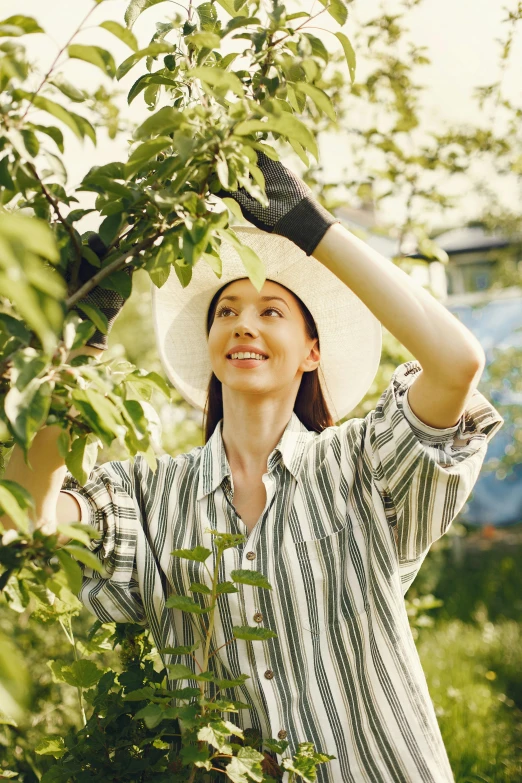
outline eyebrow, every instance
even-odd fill
[[[266,301],[277,300],[282,302],[290,310],[288,303],[282,298],[277,296],[262,296],[260,301]],[[240,299],[240,296],[226,295],[220,299],[218,303],[224,300],[237,301]]]

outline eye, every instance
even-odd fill
[[[221,317],[224,312],[228,311],[232,313],[234,312],[231,307],[228,307],[227,305],[223,305],[216,311],[216,318]],[[267,307],[263,312],[263,314],[271,311],[283,317],[283,313],[275,307]]]
[[[233,312],[231,308],[227,306],[222,306],[217,310],[216,315],[216,317],[220,317],[226,311]]]

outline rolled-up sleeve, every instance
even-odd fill
[[[504,423],[504,419],[480,391],[474,390],[459,421],[452,427],[441,429],[425,424],[412,411],[408,401],[408,390],[422,368],[418,361],[410,361],[399,365],[373,411],[367,415],[374,478],[383,495],[388,518],[393,527],[398,551],[402,585],[405,592],[413,581],[432,543],[443,535],[464,505],[477,480],[491,439]]]
[[[100,534],[91,540],[89,548],[100,561],[101,573],[79,562],[83,574],[83,582],[78,598],[101,622],[132,622],[146,625],[146,617],[137,572],[137,552],[146,548],[140,510],[136,502],[134,488],[135,473],[128,459],[122,462],[116,461],[97,466],[92,470],[86,483],[82,487],[68,472],[61,488],[76,497],[82,510],[81,522],[91,526]]]

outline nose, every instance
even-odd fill
[[[259,333],[254,324],[251,317],[249,318],[247,314],[243,312],[236,323],[234,329],[234,333],[237,338],[243,335],[248,336],[253,338],[258,336]]]

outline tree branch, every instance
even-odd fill
[[[59,221],[60,221],[69,234],[75,247],[79,260],[82,255],[82,248],[75,231],[71,224],[68,223],[61,213],[59,207],[59,202],[53,197],[40,177],[33,163],[27,161],[27,165],[37,180],[47,201],[51,204]]]
[[[28,100],[28,105],[24,113],[20,119],[20,123],[22,123],[33,103],[34,99],[38,94],[47,81],[54,69],[60,57],[70,44],[74,37],[78,34],[89,17],[98,6],[96,3],[88,12],[80,24],[57,54],[50,67],[37,88]]]
[[[159,230],[155,235],[144,240],[120,255],[109,264],[98,271],[79,289],[66,300],[66,306],[69,309],[83,298],[104,279],[124,265],[125,260],[131,256],[136,256],[139,252],[152,246],[157,239],[162,235],[163,231]]]

